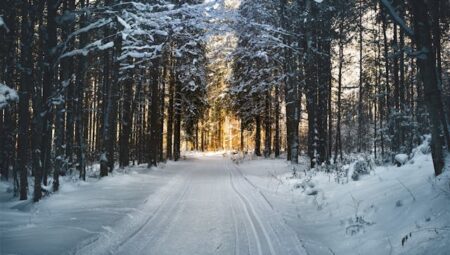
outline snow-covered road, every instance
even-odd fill
[[[73,253],[78,254],[155,254],[159,255],[170,254],[194,254],[198,255],[205,254],[306,254],[301,243],[294,232],[288,228],[281,216],[274,211],[270,203],[229,159],[217,154],[187,160],[179,164],[177,173],[169,183],[149,197],[141,213],[121,220],[106,233],[81,244]]]
[[[87,182],[82,182],[69,176],[64,177],[61,190],[35,204],[30,201],[17,201],[4,181],[0,183],[0,254],[45,255],[69,254],[73,255],[132,254],[158,255],[249,254],[265,255],[306,254],[322,255],[339,254],[449,254],[449,231],[448,186],[450,178],[448,172],[438,178],[433,177],[432,162],[429,154],[418,154],[405,166],[379,166],[372,173],[356,181],[346,180],[337,181],[336,176],[325,172],[309,171],[300,171],[300,178],[293,178],[291,165],[282,159],[264,159],[249,157],[238,165],[219,153],[195,153],[178,162],[169,162],[151,170],[143,165],[115,171],[113,175],[99,179],[93,170]],[[409,238],[405,244],[405,234]]]

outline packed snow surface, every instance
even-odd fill
[[[14,201],[6,190],[7,185],[2,182],[0,218],[0,254],[158,254],[197,255],[210,254],[444,254],[450,252],[450,209],[449,176],[448,171],[438,178],[434,178],[430,155],[418,154],[402,166],[377,167],[368,175],[362,176],[358,181],[328,173],[299,169],[300,176],[293,178],[290,166],[284,160],[264,159],[231,160],[229,155],[219,153],[189,154],[186,160],[164,164],[157,168],[134,167],[102,179],[89,178],[87,182],[64,180],[61,191],[46,198],[36,204]]]

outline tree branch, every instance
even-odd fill
[[[412,38],[414,37],[414,33],[412,29],[408,27],[404,20],[400,17],[397,14],[395,9],[388,0],[380,0],[381,4],[385,7],[391,17],[394,21],[394,22],[398,24],[403,31],[410,37]]]

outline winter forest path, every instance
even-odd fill
[[[306,254],[301,243],[294,232],[285,223],[281,216],[273,209],[271,204],[257,188],[243,175],[242,171],[227,158],[218,154],[192,158],[178,163],[176,173],[169,183],[148,197],[140,213],[122,219],[106,233],[81,244],[74,254],[156,254],[160,255],[171,254],[183,255],[196,254],[243,254],[273,255]]]

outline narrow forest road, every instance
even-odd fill
[[[217,154],[187,160],[180,163],[176,174],[169,183],[148,197],[147,201],[138,217],[126,217],[110,228],[108,232],[98,237],[80,244],[73,254],[137,254],[154,255],[175,254],[179,255],[226,254],[256,254],[261,255],[269,254],[273,255],[306,254],[302,244],[295,234],[284,222],[281,216],[273,209],[271,204],[265,197],[243,174],[238,167],[227,158]]]

